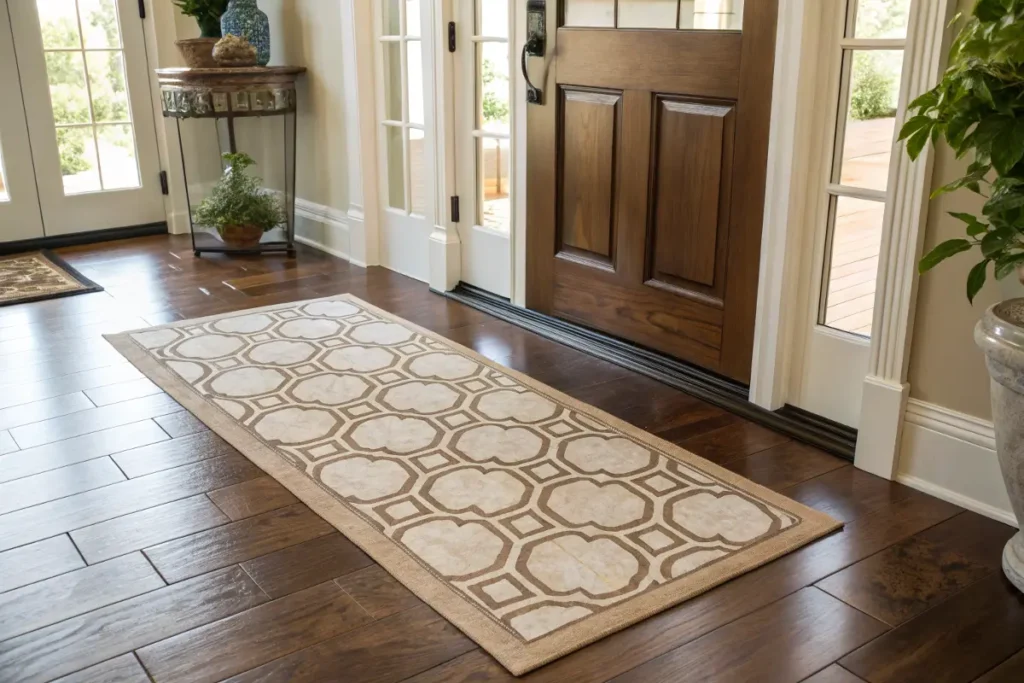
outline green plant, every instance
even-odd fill
[[[875,119],[894,116],[895,112],[892,104],[894,88],[894,79],[889,75],[885,73],[870,59],[872,55],[868,53],[858,53],[856,57],[856,61],[854,69],[854,81],[850,97],[850,111],[853,118],[859,120]]]
[[[256,162],[246,153],[227,153],[222,155],[227,165],[223,175],[209,196],[202,201],[196,210],[194,218],[197,223],[215,228],[220,232],[226,226],[254,225],[266,232],[285,221],[285,216],[280,202],[275,195],[261,188],[262,179],[244,172]]]
[[[485,121],[489,123],[508,123],[510,110],[507,100],[502,100],[494,91],[486,89],[482,98],[482,111]],[[485,87],[497,80],[504,82],[499,84],[507,94],[508,87],[508,79],[506,75],[498,73],[490,59],[483,59],[481,81]]]
[[[201,30],[201,37],[217,38],[221,37],[220,18],[227,8],[228,0],[171,0],[185,15],[195,18]]]
[[[980,0],[952,46],[949,66],[938,86],[911,102],[910,109],[916,112],[904,125],[899,138],[906,141],[908,155],[915,160],[928,143],[944,139],[960,158],[972,154],[972,160],[964,176],[938,189],[933,196],[966,188],[986,198],[981,217],[966,213],[950,214],[966,225],[966,238],[944,241],[920,260],[919,269],[922,274],[953,255],[979,247],[982,258],[967,276],[967,297],[971,302],[987,280],[989,263],[994,264],[994,276],[1000,280],[1024,264],[1024,82],[1024,0]]]

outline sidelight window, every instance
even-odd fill
[[[587,27],[708,30],[739,30],[742,26],[744,0],[566,0],[564,12],[564,26]]]
[[[429,188],[426,152],[423,53],[421,34],[421,0],[384,0],[381,4],[381,34],[379,38],[384,85],[383,90],[384,101],[382,122],[386,171],[386,199],[388,207],[421,217],[426,213]]]
[[[476,120],[472,134],[476,142],[477,170],[476,188],[478,213],[476,223],[505,233],[509,233],[511,216],[510,205],[511,186],[510,169],[511,152],[510,145],[510,92],[509,21],[508,0],[476,0],[476,22],[472,40],[475,50]]]
[[[895,141],[897,109],[911,0],[848,0],[844,31],[840,43],[839,103],[834,123],[834,141],[826,186],[828,209],[822,289],[818,317],[819,324],[870,338],[883,221],[889,190],[889,169]]]

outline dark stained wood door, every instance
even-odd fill
[[[620,8],[612,15],[610,28],[566,27],[554,0],[548,0],[548,40],[543,104],[528,105],[527,306],[667,353],[741,381],[749,382],[756,305],[778,0],[747,0],[740,30],[623,29]],[[541,75],[540,59],[533,59],[532,74]]]

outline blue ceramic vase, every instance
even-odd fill
[[[266,66],[270,60],[270,30],[268,16],[258,8],[257,0],[230,0],[228,7],[221,18],[221,31],[224,36],[233,35],[244,38],[257,49],[257,61],[260,66]]]

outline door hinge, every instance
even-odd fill
[[[456,25],[454,21],[448,23],[448,51],[452,53],[456,52],[456,39],[457,35],[456,30]]]
[[[162,195],[169,195],[168,176],[166,171],[160,171],[159,175],[159,179]]]
[[[451,220],[454,224],[460,222],[460,202],[458,196],[451,196]]]
[[[138,0],[139,13],[140,19],[145,19],[147,15],[146,14],[145,0]]]

